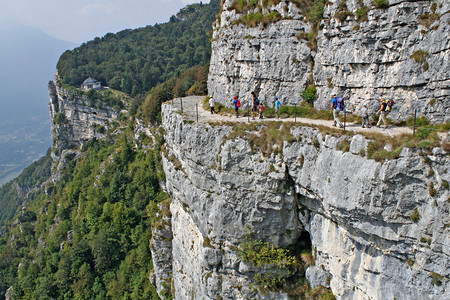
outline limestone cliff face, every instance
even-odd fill
[[[311,30],[311,25],[306,22],[301,12],[292,1],[284,1],[264,11],[277,10],[283,18],[276,23],[253,28],[232,23],[243,16],[232,9],[233,0],[225,0],[221,14],[214,28],[212,51],[208,88],[218,101],[229,105],[231,96],[238,95],[248,102],[251,91],[256,91],[268,105],[272,105],[274,95],[278,96],[284,104],[297,104],[302,101],[300,94],[310,82],[317,87],[317,99],[314,104],[316,108],[327,109],[333,92],[346,98],[349,110],[359,110],[363,103],[368,103],[372,113],[379,107],[375,100],[386,97],[396,100],[396,108],[390,116],[394,120],[410,118],[416,108],[419,115],[425,116],[434,122],[450,121],[450,42],[449,35],[450,5],[448,1],[409,1],[391,0],[387,9],[375,9],[370,1],[330,1],[326,6],[316,40],[317,48],[300,37]],[[349,13],[346,18],[338,17],[337,11]],[[369,11],[357,20],[364,7]]]
[[[252,268],[241,261],[235,251],[248,226],[254,229],[258,238],[282,247],[295,244],[301,235],[309,234],[314,251],[315,265],[307,268],[306,277],[311,286],[329,286],[338,299],[443,299],[448,297],[450,272],[449,205],[448,183],[450,179],[450,156],[439,147],[428,153],[404,148],[398,159],[379,162],[366,158],[364,154],[369,141],[359,134],[351,138],[325,135],[316,129],[297,126],[290,129],[295,139],[291,142],[285,141],[279,154],[264,155],[254,150],[245,138],[229,138],[230,126],[187,122],[168,105],[163,105],[163,123],[166,134],[166,152],[163,159],[168,191],[171,197],[170,218],[161,228],[165,243],[158,243],[159,249],[153,253],[155,270],[171,270],[173,291],[176,299],[287,299],[287,295],[280,293],[261,295],[251,287]],[[336,146],[348,138],[351,145],[348,152],[339,151]]]
[[[56,81],[49,81],[48,88],[50,100],[49,105],[49,111],[52,121],[51,130],[53,141],[53,147],[52,158],[54,162],[52,168],[56,168],[64,166],[66,161],[71,159],[76,156],[81,146],[93,138],[105,138],[104,132],[119,115],[119,110],[103,106],[99,108],[96,103],[88,98],[87,95],[83,95],[78,91],[65,89],[57,86]],[[52,169],[52,176],[54,180],[58,180],[58,170]],[[55,162],[61,163],[59,167]]]

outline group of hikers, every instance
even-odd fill
[[[340,129],[344,126],[340,120],[339,115],[341,111],[345,111],[345,106],[344,99],[333,94],[331,101],[331,109],[334,121],[333,126],[339,125]],[[376,126],[380,127],[382,121],[387,129],[388,125],[386,118],[386,116],[391,110],[395,101],[391,100],[382,99],[378,101],[382,104],[376,114],[380,116]],[[252,119],[255,119],[255,115],[262,119],[263,117],[263,112],[265,108],[262,102],[258,98],[254,92],[251,92],[251,115]],[[367,104],[363,104],[361,111],[362,123],[362,128],[370,128],[369,115]],[[231,101],[236,113],[236,117],[239,117],[239,109],[241,106],[238,96],[234,96]],[[278,119],[281,106],[281,103],[278,97],[274,97],[274,108],[277,120]],[[211,114],[215,114],[215,101],[211,94],[209,102]]]
[[[331,102],[331,109],[333,116],[334,121],[333,126],[337,126],[338,124],[341,129],[343,125],[339,119],[339,113],[345,110],[345,106],[344,101],[342,97],[336,97],[336,94],[333,94]],[[390,112],[395,102],[392,100],[382,99],[378,101],[381,103],[379,110],[376,113],[379,117],[378,121],[376,125],[377,127],[381,127],[381,121],[387,129],[388,125],[386,118],[386,115]],[[369,117],[369,113],[366,102],[361,109],[362,124],[362,128],[370,128]]]
[[[252,101],[251,106],[251,116],[254,120],[256,115],[257,116],[261,119],[263,118],[263,113],[265,108],[264,105],[259,99],[256,95],[255,92],[251,92],[251,97]],[[232,100],[231,101],[234,107],[236,115],[236,117],[239,117],[239,109],[241,106],[240,100],[239,100],[238,96],[234,96]],[[279,117],[279,111],[281,107],[281,103],[278,97],[274,97],[274,107],[277,120]],[[214,100],[212,95],[211,94],[209,101],[210,109],[212,114],[216,113],[215,112],[215,100]]]

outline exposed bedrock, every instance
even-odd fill
[[[293,2],[284,1],[264,11],[277,10],[283,18],[276,23],[251,27],[234,22],[244,15],[231,9],[232,0],[225,0],[221,14],[214,28],[208,90],[218,101],[230,106],[232,96],[239,95],[245,107],[250,99],[250,92],[254,90],[267,105],[272,105],[274,96],[278,96],[284,104],[294,105],[303,101],[299,94],[311,83],[317,87],[317,99],[313,105],[318,109],[329,109],[331,96],[334,92],[347,99],[347,109],[358,112],[363,103],[367,103],[371,112],[375,112],[379,105],[377,101],[382,97],[396,100],[395,110],[389,116],[395,120],[409,119],[416,109],[419,116],[425,116],[433,122],[445,122],[450,120],[450,68],[449,64],[450,50],[450,3],[446,1],[390,1],[388,9],[375,9],[370,1],[346,1],[344,6],[349,15],[341,21],[335,13],[343,7],[340,1],[330,1],[326,6],[316,40],[317,48],[305,39],[305,33],[311,32],[311,24],[307,23],[301,12]],[[357,20],[356,16],[363,7],[368,7],[366,16]]]
[[[450,159],[443,149],[437,147],[428,153],[404,148],[398,159],[377,162],[364,156],[368,140],[359,134],[353,137],[323,135],[319,130],[307,127],[291,127],[294,142],[284,142],[280,154],[264,155],[251,147],[248,140],[238,137],[230,138],[231,126],[187,122],[168,105],[163,105],[163,123],[166,134],[166,150],[163,158],[167,189],[172,199],[170,207],[172,238],[165,251],[172,256],[173,287],[176,299],[216,299],[218,295],[225,299],[244,299],[258,297],[270,299],[285,299],[286,295],[274,293],[264,297],[248,287],[251,283],[250,268],[240,260],[235,251],[248,227],[253,228],[258,238],[280,247],[295,244],[301,234],[308,233],[314,250],[315,265],[307,269],[306,275],[311,286],[329,286],[338,299],[442,299],[449,296],[449,201],[448,188]],[[338,151],[337,146],[344,139],[350,139],[349,152]],[[154,260],[166,261],[163,257]]]

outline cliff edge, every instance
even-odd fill
[[[162,106],[166,142],[163,158],[167,189],[172,199],[170,210],[166,209],[162,226],[155,230],[152,252],[159,291],[172,288],[175,299],[289,299],[289,293],[285,291],[262,292],[254,286],[255,269],[237,254],[249,227],[258,239],[279,247],[290,247],[308,239],[312,247],[313,262],[306,270],[305,276],[311,287],[324,286],[330,288],[337,299],[443,299],[448,296],[450,244],[449,237],[449,201],[448,188],[450,163],[448,153],[438,147],[431,150],[404,148],[398,158],[378,162],[366,156],[370,140],[361,135],[347,136],[335,136],[310,127],[272,122],[247,129],[244,134],[239,128],[245,125],[197,123],[187,120],[168,103]],[[265,129],[269,127],[279,139],[267,138]],[[171,274],[172,278],[158,278],[159,274]],[[348,142],[348,147],[343,149],[339,146]]]

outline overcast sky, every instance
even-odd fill
[[[180,9],[188,4],[201,2],[198,0],[0,0],[0,30],[20,26],[29,26],[37,28],[58,39],[79,43],[85,42],[104,35],[109,32],[114,33],[124,29],[141,27],[167,22],[171,16],[177,13]],[[209,3],[209,0],[203,0],[203,3]]]

